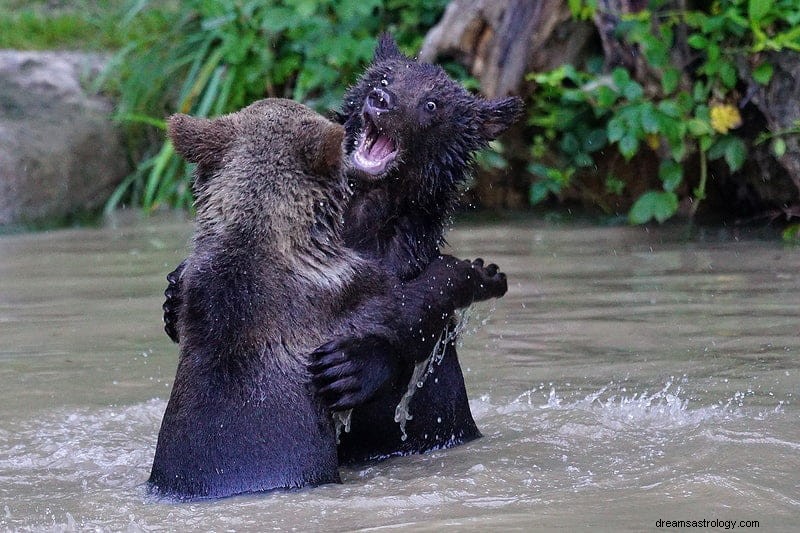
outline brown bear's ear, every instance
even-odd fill
[[[234,137],[233,127],[229,120],[221,119],[212,120],[204,118],[197,118],[182,114],[175,114],[168,119],[168,134],[177,152],[188,161],[206,169],[215,169],[219,167],[223,157]]]
[[[384,33],[379,37],[379,41],[375,51],[373,63],[376,63],[384,60],[399,59],[408,59],[399,49],[395,41],[391,35],[387,33]]]
[[[307,133],[305,137],[307,159],[312,173],[326,175],[341,166],[343,157],[343,143],[345,132],[344,127],[324,119],[320,119],[306,124]]]
[[[523,101],[518,97],[511,97],[502,99],[482,102],[481,109],[481,115],[483,119],[480,130],[480,134],[487,142],[495,139],[512,125],[519,117],[523,110]]]

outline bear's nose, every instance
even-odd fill
[[[395,105],[394,96],[389,92],[380,88],[374,88],[367,97],[367,103],[369,107],[376,111],[388,111],[394,109]]]

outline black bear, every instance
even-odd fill
[[[349,247],[384,264],[404,280],[414,279],[438,254],[444,239],[445,224],[456,207],[461,188],[471,168],[473,154],[507,129],[522,112],[522,101],[515,97],[489,101],[470,94],[438,66],[415,61],[402,54],[391,37],[384,35],[380,39],[373,61],[357,83],[346,92],[340,117],[347,131],[346,147],[356,170],[350,173],[355,192],[345,214],[344,241]],[[453,446],[481,436],[470,412],[464,380],[455,349],[455,339],[451,336],[433,362],[433,378],[417,389],[415,370],[420,362],[410,353],[400,354],[401,364],[392,364],[391,358],[357,350],[353,339],[337,338],[315,352],[315,381],[325,383],[336,378],[333,371],[346,356],[363,377],[365,365],[381,365],[392,368],[390,386],[381,387],[369,401],[353,410],[349,432],[340,436],[339,457],[344,464]],[[327,400],[330,405],[342,405],[341,398],[348,393],[332,385]],[[361,386],[376,386],[372,380],[360,379]],[[408,391],[415,391],[406,406]],[[407,410],[413,418],[403,421]],[[362,391],[359,400],[370,391]]]
[[[472,95],[436,65],[421,63],[404,56],[390,36],[381,36],[373,61],[359,81],[347,91],[339,117],[346,129],[346,149],[354,168],[348,173],[355,192],[346,209],[343,236],[346,246],[379,263],[405,281],[416,278],[437,255],[444,240],[445,225],[458,202],[459,191],[471,168],[473,154],[507,129],[521,113],[522,101],[515,97],[489,101]],[[460,444],[481,436],[470,412],[464,381],[452,337],[434,363],[435,383],[428,383],[414,393],[405,409],[413,415],[408,421],[397,408],[406,401],[413,372],[420,367],[420,358],[411,351],[392,353],[375,337],[371,344],[356,336],[336,338],[314,352],[311,368],[324,400],[332,407],[340,409],[361,404],[353,410],[349,432],[342,433],[339,448],[339,461],[346,463],[426,451]],[[180,305],[179,277],[183,264],[170,274],[164,307],[165,329],[176,342],[178,337],[174,324],[174,312]],[[429,341],[427,354],[433,350],[439,335]]]
[[[342,147],[345,130],[302,105],[287,100],[266,99],[235,113],[212,120],[176,115],[169,120],[169,133],[177,151],[196,166],[194,188],[197,210],[194,247],[182,270],[176,327],[180,337],[180,355],[174,384],[160,429],[149,484],[154,494],[182,500],[222,497],[242,493],[339,481],[335,428],[330,412],[315,391],[308,368],[312,349],[331,339],[347,337],[378,338],[394,351],[435,334],[451,312],[476,300],[504,294],[507,285],[498,269],[440,256],[416,279],[404,284],[380,264],[344,246],[340,234],[343,214],[349,198]],[[418,339],[410,341],[406,332],[413,327]]]

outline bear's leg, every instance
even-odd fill
[[[349,432],[341,434],[338,449],[339,459],[342,464],[351,464],[400,455],[415,454],[458,445],[475,439],[481,436],[469,409],[467,393],[455,347],[449,343],[440,364],[434,364],[433,371],[425,379],[421,388],[409,382],[412,376],[408,374],[406,384],[398,387],[353,410]],[[409,388],[408,384],[416,388],[407,407],[396,414],[397,408]],[[412,417],[403,423],[402,418],[406,412]],[[397,414],[401,420],[395,420]]]

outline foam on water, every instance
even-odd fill
[[[33,530],[76,531],[87,528],[103,530],[102,524],[116,523],[132,504],[141,504],[145,497],[143,484],[148,475],[158,429],[166,404],[164,400],[155,399],[130,406],[54,411],[37,418],[11,422],[3,433],[0,448],[0,497],[6,503],[0,526]],[[127,531],[143,530],[129,512]],[[73,514],[80,511],[82,515],[97,515],[97,521],[81,519],[78,523]],[[75,498],[86,500],[80,509],[75,507]]]
[[[154,399],[144,403],[119,408],[109,407],[96,410],[81,409],[73,412],[57,412],[43,419],[22,421],[14,425],[13,429],[3,436],[7,444],[0,452],[0,471],[25,469],[36,470],[46,470],[52,473],[62,471],[66,479],[81,479],[87,470],[103,473],[110,479],[115,468],[144,462],[150,453],[150,442],[154,428],[157,429],[166,404],[163,400]]]

